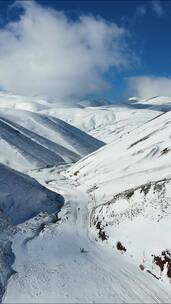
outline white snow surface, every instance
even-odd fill
[[[30,168],[52,166],[64,163],[75,162],[84,156],[104,145],[104,143],[67,123],[58,118],[55,118],[48,115],[44,115],[37,112],[30,111],[18,109],[17,105],[22,104],[22,97],[13,96],[4,94],[1,94],[0,99],[3,97],[4,103],[1,104],[1,99],[0,102],[0,161],[5,164],[15,169],[22,170]],[[7,107],[2,107],[2,104],[7,105]],[[33,104],[37,104],[35,100]],[[42,103],[46,105],[46,103],[42,101]],[[24,105],[24,109],[28,107]]]
[[[68,107],[36,98],[17,96],[3,92],[0,96],[0,261],[1,268],[0,279],[0,299],[5,303],[146,303],[171,303],[171,285],[167,273],[170,262],[165,263],[163,272],[154,262],[154,255],[161,256],[163,250],[171,250],[170,242],[171,186],[170,164],[171,142],[171,112],[164,113],[163,104],[149,109],[145,106],[110,106],[103,103],[99,108],[96,103],[91,107],[87,107],[91,102]],[[117,246],[120,241],[125,250],[118,251]],[[85,155],[85,157],[72,166],[70,165]],[[103,142],[110,142],[105,147]],[[89,136],[86,132],[94,136]]]
[[[58,210],[62,206],[63,202],[62,197],[54,192],[50,191],[41,185],[35,180],[27,175],[25,175],[6,166],[0,163],[0,207],[1,217],[8,220],[13,223],[16,224],[23,222],[41,212],[48,212],[52,213]]]
[[[147,107],[150,109],[162,111],[167,112],[165,111],[171,110],[171,97],[163,96],[152,96],[154,97],[145,98],[147,99],[142,99],[134,97],[128,99],[128,102],[133,103],[134,103],[142,108]]]
[[[98,190],[93,192],[98,192],[98,200],[106,199],[110,199],[113,195],[130,188],[138,186],[144,183],[161,179],[170,176],[170,170],[171,164],[170,160],[171,140],[170,134],[171,130],[171,112],[167,112],[162,114],[129,133],[122,138],[107,145],[81,160],[71,168],[70,172],[79,183],[83,183],[88,190],[98,184]]]
[[[20,225],[18,233],[14,235],[12,249],[16,257],[13,268],[16,272],[9,280],[8,286],[5,295],[3,299],[3,303],[13,303],[14,301],[18,303],[40,303],[44,302],[51,303],[123,303],[149,303],[170,302],[171,298],[170,286],[158,281],[154,278],[138,268],[129,257],[121,255],[113,249],[100,242],[95,242],[92,232],[89,228],[89,219],[92,201],[88,195],[83,191],[78,189],[57,170],[54,168],[53,173],[48,169],[31,172],[35,177],[46,184],[50,189],[54,190],[58,189],[61,194],[65,196],[65,205],[59,214],[59,221],[55,222],[50,222],[45,215],[38,216]],[[43,219],[47,223],[41,231],[38,228]],[[34,232],[39,230],[39,234]]]
[[[146,123],[121,139],[110,144],[80,161],[67,172],[80,186],[84,185],[85,190],[91,195],[94,201],[94,209],[92,217],[92,222],[96,222],[94,229],[98,235],[97,223],[100,222],[100,224],[109,238],[107,242],[116,248],[117,242],[121,242],[127,250],[127,253],[135,259],[138,265],[142,264],[158,277],[163,277],[165,271],[160,272],[160,268],[154,266],[153,255],[161,256],[162,252],[171,249],[169,233],[171,226],[171,166],[171,112],[167,112]]]
[[[12,94],[8,92],[0,91],[0,108],[13,109],[21,109],[26,110],[33,111],[33,112],[42,110],[50,107],[50,104],[45,100],[40,99],[37,97],[29,97],[17,95]]]
[[[12,116],[15,116],[17,120],[21,122],[22,126],[30,128],[34,131],[35,125],[30,125],[30,121],[35,120],[35,113],[39,113],[46,114],[44,115],[59,118],[104,142],[108,143],[121,137],[142,124],[162,113],[164,104],[170,100],[166,97],[148,99],[150,101],[140,100],[138,104],[142,105],[141,111],[131,104],[113,105],[105,99],[90,100],[76,101],[78,102],[71,101],[70,103],[66,104],[59,101],[57,103],[44,100],[34,97],[28,97],[13,95],[9,93],[1,92],[0,97],[0,105],[1,113],[7,113],[7,108],[10,115],[10,108],[11,110]],[[150,102],[154,102],[155,99],[155,103],[160,99],[158,106],[150,109],[148,109]],[[38,130],[36,126],[36,132],[38,131],[38,134],[47,136],[47,132]],[[21,110],[33,112],[34,120],[31,116],[31,113],[26,115]],[[50,135],[50,139],[54,140],[54,136]],[[30,119],[28,119],[28,115],[30,115]],[[41,119],[37,117],[37,121]],[[71,148],[67,144],[67,148]]]
[[[102,106],[98,107],[74,108],[67,108],[64,112],[63,108],[52,108],[47,110],[41,111],[55,117],[60,117],[67,122],[86,132],[104,142],[109,143],[118,139],[129,132],[160,114],[163,112],[154,110],[149,111],[148,109],[135,109],[131,107],[122,106]]]

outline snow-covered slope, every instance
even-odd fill
[[[41,212],[46,212],[51,213],[59,210],[63,203],[62,196],[58,195],[58,194],[47,189],[38,183],[37,181],[30,177],[12,169],[0,163],[0,218],[6,218],[14,224],[17,224],[23,222]]]
[[[165,112],[169,110],[171,110],[171,97],[163,96],[153,96],[155,97],[151,97],[144,99],[140,99],[135,97],[129,98],[129,102],[134,104],[134,106],[136,105],[142,107],[148,108]]]
[[[134,130],[120,139],[112,143],[107,145],[90,155],[86,157],[73,166],[71,171],[75,174],[75,178],[84,183],[88,189],[98,183],[98,193],[101,193],[100,189],[102,189],[102,196],[104,192],[107,198],[116,193],[129,188],[154,180],[159,180],[160,178],[164,178],[169,175],[171,140],[170,136],[171,128],[171,112],[167,112],[146,123],[142,126]],[[112,189],[109,184],[110,180],[113,184]],[[77,174],[74,172],[78,171]]]
[[[15,256],[11,249],[13,236],[18,232],[18,224],[22,223],[39,214],[39,216],[44,216],[59,211],[63,204],[64,200],[62,196],[45,188],[32,178],[19,172],[12,169],[0,163],[0,263],[1,267],[0,278],[0,303],[5,292],[7,282],[11,275],[14,275],[14,270],[12,269],[12,265],[15,259]],[[42,227],[40,225],[39,229]]]
[[[0,161],[18,170],[27,172],[28,176],[18,172],[0,163],[0,299],[5,303],[15,302],[20,303],[54,302],[67,303],[99,302],[112,303],[154,302],[169,303],[171,299],[171,286],[168,280],[171,276],[170,224],[171,200],[170,149],[171,113],[163,114],[160,109],[131,106],[111,106],[89,107],[85,105],[63,106],[35,98],[26,98],[3,93],[0,97],[0,149]],[[114,141],[103,147],[104,143],[72,126],[72,124],[107,142]],[[65,169],[84,155],[88,155],[68,170],[66,175]]]
[[[171,108],[171,97],[163,96],[156,96],[152,97],[149,98],[138,101],[144,104],[155,106],[155,105],[158,106],[167,106]]]
[[[90,98],[88,99],[82,100],[78,102],[77,103],[77,104],[82,106],[85,107],[93,107],[106,106],[111,105],[111,102],[108,100],[104,98],[100,98],[94,99]]]
[[[2,113],[3,117],[8,118],[16,124],[16,122],[22,126],[38,134],[39,135],[44,137],[64,147],[81,156],[87,155],[93,151],[104,145],[104,143],[96,139],[75,127],[65,122],[58,118],[54,118],[54,117],[37,113],[32,113],[28,111],[16,111],[5,111],[5,113]]]
[[[38,216],[18,226],[19,232],[14,235],[12,249],[16,257],[12,266],[15,272],[10,279],[3,299],[3,303],[13,303],[14,301],[18,303],[39,303],[43,302],[52,303],[89,303],[93,302],[98,303],[163,303],[161,302],[169,303],[171,298],[171,293],[168,286],[163,285],[154,278],[145,273],[140,271],[127,256],[121,256],[119,253],[99,242],[95,242],[89,229],[89,204],[91,201],[88,195],[75,187],[55,169],[51,174],[51,170],[47,168],[41,172],[31,172],[47,184],[52,190],[60,189],[61,194],[65,196],[65,204],[61,211],[57,220],[53,221],[47,216],[43,218]]]
[[[8,110],[4,109],[0,111],[0,158],[1,162],[18,169],[27,168],[42,167],[61,164],[65,162],[75,162],[81,157],[90,153],[103,145],[103,142],[101,142],[87,134],[61,120],[39,114],[21,110]]]
[[[171,268],[171,249],[169,236],[171,216],[171,163],[170,159],[171,155],[171,112],[167,112],[154,119],[126,135],[122,139],[108,145],[80,161],[69,170],[69,173],[79,185],[84,185],[84,187],[94,200],[94,210],[92,216],[92,222],[97,235],[105,239],[109,238],[108,242],[116,249],[118,241],[122,243],[128,254],[133,255],[139,265],[141,264],[153,273],[159,277],[161,268],[158,264],[157,271],[153,265],[159,263],[157,259],[166,260],[161,272],[170,272]]]
[[[136,109],[126,106],[108,106],[106,107],[103,106],[99,107],[87,107],[82,109],[78,108],[69,108],[64,110],[63,108],[53,108],[43,111],[45,113],[55,117],[60,117],[67,122],[71,124],[97,138],[103,141],[108,143],[121,137],[137,127],[160,114],[163,112],[152,110],[150,111],[146,109]]]
[[[42,123],[42,119],[40,123],[40,117],[36,117],[36,113],[41,113],[47,116],[51,116],[62,119],[66,122],[76,127],[98,139],[107,143],[117,139],[139,126],[158,115],[164,110],[163,105],[168,99],[167,97],[153,98],[146,101],[140,101],[132,103],[131,99],[128,104],[125,103],[112,105],[109,101],[102,99],[94,100],[72,101],[69,103],[62,103],[61,101],[55,102],[56,101],[51,102],[34,97],[27,97],[14,95],[7,93],[1,92],[0,97],[0,106],[1,112],[6,113],[8,109],[9,115],[11,109],[12,116],[15,116],[14,121],[20,121],[23,127],[34,129],[38,134],[46,137],[45,129],[38,128],[38,124]],[[160,105],[155,107],[150,106],[150,101],[151,102],[158,104],[160,99]],[[54,138],[58,139],[58,137],[51,134],[50,140],[54,141]],[[25,113],[21,111],[32,111],[33,116]],[[32,122],[38,120],[35,128],[35,124],[30,126],[30,121]],[[69,145],[65,146],[70,149]],[[149,112],[149,105],[151,110]]]
[[[37,113],[41,110],[48,109],[52,106],[49,102],[35,98],[13,95],[9,93],[1,92],[0,95],[0,161],[5,164],[17,169],[22,170],[30,168],[50,166],[58,165],[67,162],[75,162],[84,156],[104,145],[104,142],[98,140],[58,118],[55,118],[48,115],[44,115]],[[58,104],[53,105],[58,108]],[[63,110],[65,112],[64,107]]]
[[[53,143],[50,143],[53,149],[46,148],[49,142],[45,139],[37,137],[37,134],[31,133],[31,134],[26,130],[21,130],[20,126],[14,125],[8,121],[7,122],[4,118],[0,118],[0,161],[5,164],[9,165],[10,167],[19,169],[20,170],[25,169],[45,166],[50,165],[54,165],[58,163],[64,163],[63,158],[58,154],[54,152],[55,146]],[[38,142],[33,140],[38,138]]]
[[[40,99],[35,97],[29,97],[11,94],[6,92],[0,91],[0,108],[13,109],[21,109],[25,110],[34,111],[32,112],[38,111],[49,108],[50,107],[50,103],[49,103],[45,100]]]

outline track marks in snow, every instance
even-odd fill
[[[65,194],[65,204],[59,215],[60,220],[55,223],[49,221],[42,231],[35,237],[28,242],[24,249],[22,247],[23,242],[28,236],[30,228],[30,234],[35,224],[39,226],[43,219],[32,219],[20,225],[20,232],[15,236],[13,244],[13,250],[16,256],[14,268],[17,272],[9,281],[7,291],[4,299],[4,303],[11,303],[15,297],[18,303],[27,302],[63,302],[72,302],[76,303],[85,302],[89,303],[94,302],[102,303],[139,302],[147,303],[152,302],[169,302],[171,298],[166,288],[152,277],[142,272],[126,257],[119,254],[114,250],[112,250],[104,243],[94,241],[92,233],[89,227],[89,212],[88,207],[91,203],[91,199],[83,190],[79,190],[57,170],[50,173],[51,170],[47,168],[40,173],[35,171],[31,173],[43,183],[46,181],[43,177],[51,176],[52,182],[47,184],[50,189],[58,191],[60,188],[60,194]],[[83,247],[85,252],[80,252]],[[43,220],[46,221],[46,215]]]

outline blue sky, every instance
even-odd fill
[[[111,98],[119,98],[127,92],[126,87],[127,79],[133,77],[142,77],[148,77],[153,79],[158,78],[170,79],[171,75],[171,54],[171,1],[155,1],[126,1],[122,0],[118,1],[107,0],[105,1],[101,0],[95,1],[78,0],[46,1],[42,0],[36,2],[45,7],[51,7],[56,10],[65,12],[69,19],[76,20],[81,15],[89,15],[100,16],[109,22],[113,22],[127,30],[129,33],[125,40],[134,59],[127,67],[117,69],[109,68],[108,72],[105,73],[105,77],[112,87],[112,91],[104,93]],[[9,5],[13,4],[13,1],[4,1],[0,0],[0,13],[1,29],[10,21],[17,20],[20,10],[17,8],[9,9]]]
[[[170,76],[171,56],[170,57],[171,49],[171,1],[156,1],[144,0],[146,1],[134,0],[133,1],[125,0],[115,1],[109,0],[104,1],[100,0],[88,0],[64,1],[66,0],[58,1],[44,1],[42,0],[37,2],[39,2],[45,5],[51,6],[59,10],[63,10],[69,14],[73,18],[82,14],[92,14],[101,16],[107,20],[115,22],[121,26],[125,26],[130,30],[132,37],[131,43],[135,49],[135,53],[141,57],[142,65],[137,67],[137,72],[145,74],[149,74],[163,76]],[[157,12],[154,7],[154,3],[158,3],[161,9],[161,13]]]

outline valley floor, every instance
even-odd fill
[[[65,203],[59,214],[50,216],[45,213],[40,214],[18,226],[17,231],[13,236],[12,241],[12,250],[15,256],[15,260],[12,266],[15,272],[10,278],[3,299],[3,303],[21,303],[25,302],[32,303],[52,302],[59,303],[77,303],[86,302],[90,303],[103,302],[128,303],[171,302],[171,285],[157,280],[152,276],[140,270],[129,257],[123,255],[115,249],[111,250],[106,244],[99,240],[95,240],[95,236],[91,230],[89,219],[91,207],[93,203],[87,193],[83,190],[78,189],[71,181],[67,179],[63,173],[64,167],[60,168],[51,168],[32,171],[28,173],[50,189],[60,194],[64,197]]]

